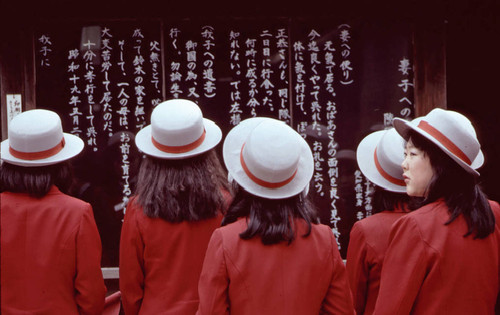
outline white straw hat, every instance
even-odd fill
[[[221,130],[213,121],[203,118],[202,113],[197,104],[189,100],[181,99],[172,99],[158,104],[154,109],[151,115],[151,124],[140,130],[135,137],[135,142],[139,150],[148,155],[162,159],[183,159],[201,154],[211,149],[217,145],[222,138],[222,134]]]
[[[314,166],[312,152],[306,141],[290,127],[283,122],[275,119],[262,117],[256,117],[242,121],[227,134],[223,147],[223,158],[229,173],[235,181],[251,194],[268,199],[284,199],[298,194],[307,189],[313,174]]]
[[[359,167],[363,174],[372,182],[388,191],[406,193],[406,187],[403,176],[402,164],[404,157],[404,139],[398,134],[394,128],[386,130],[382,130],[371,133],[364,138],[359,144],[356,152],[356,156]]]
[[[21,113],[14,117],[9,125],[8,134],[8,138],[1,143],[1,159],[6,162],[12,164],[27,167],[35,167],[55,164],[69,159],[80,153],[84,147],[83,141],[77,136],[63,132],[62,127],[61,120],[58,114],[52,111],[41,109],[33,109]]]
[[[435,108],[419,120],[410,122],[403,119],[397,118],[393,119],[393,124],[397,131],[404,139],[408,140],[410,129],[415,131],[438,146],[441,150],[449,156],[464,169],[476,177],[480,175],[476,169],[482,166],[484,162],[484,156],[480,148],[480,144],[476,136],[476,133],[469,119],[457,112]]]

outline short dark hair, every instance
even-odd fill
[[[203,154],[191,158],[178,160],[160,159],[149,156],[144,156],[139,170],[136,194],[136,200],[148,217],[161,218],[170,222],[197,221],[215,217],[219,212],[224,210],[225,198],[222,191],[229,192],[227,177],[218,157],[213,149]]]
[[[295,238],[295,229],[293,223],[293,218],[300,218],[304,219],[308,226],[307,232],[302,237],[306,237],[310,234],[313,223],[319,223],[319,218],[316,211],[308,198],[301,193],[297,195],[284,199],[267,199],[252,195],[246,191],[239,185],[235,185],[235,193],[234,198],[222,222],[222,226],[235,222],[239,217],[246,217],[248,224],[247,229],[240,234],[240,238],[247,240],[257,236],[261,236],[261,240],[264,245],[275,244],[284,241],[291,244]]]
[[[17,193],[25,193],[36,198],[41,198],[45,196],[53,185],[57,186],[59,190],[67,194],[72,184],[73,176],[73,172],[71,166],[68,161],[63,162],[51,165],[34,167],[28,167],[18,166],[4,161],[0,166],[0,192],[7,191]]]
[[[379,186],[375,185],[374,193],[372,199],[373,213],[378,213],[384,211],[392,211],[396,209],[400,209],[405,211],[409,211],[408,207],[408,203],[411,198],[404,192],[400,193],[386,190]]]
[[[444,198],[450,214],[449,220],[444,224],[447,225],[454,221],[461,214],[467,223],[468,229],[464,236],[472,235],[476,238],[482,239],[486,237],[494,231],[495,227],[495,218],[488,201],[487,197],[481,189],[479,184],[474,176],[461,167],[458,163],[453,160],[436,145],[421,135],[414,131],[410,131],[410,137],[411,141],[416,148],[424,152],[429,158],[434,174],[429,184],[427,197],[419,198],[415,204],[412,203],[412,208],[420,207],[435,201],[440,198]]]

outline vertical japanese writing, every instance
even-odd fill
[[[182,81],[182,75],[180,71],[181,64],[178,58],[176,58],[176,55],[181,55],[181,50],[177,43],[180,32],[179,28],[171,28],[169,32],[170,44],[173,50],[172,60],[170,64],[170,84],[169,91],[171,95],[175,98],[179,98],[179,97],[183,92],[179,83]]]
[[[21,94],[7,94],[6,97],[7,102],[6,103],[7,121],[7,125],[8,127],[10,123],[13,118],[22,112],[22,105]]]
[[[257,116],[256,110],[256,106],[259,106],[260,104],[257,99],[258,90],[257,87],[257,73],[256,52],[257,54],[256,45],[256,39],[251,38],[247,38],[245,42],[245,49],[246,65],[246,76],[245,76],[248,81],[248,93],[249,99],[245,105],[251,109],[251,114],[253,117]]]
[[[151,74],[152,72],[150,83],[152,83],[157,95],[161,94],[160,74],[159,69],[160,71],[160,56],[161,50],[159,41],[155,40],[150,40],[149,57],[149,61],[151,65]],[[159,104],[162,99],[158,97],[151,99],[151,104],[153,107]]]
[[[351,37],[350,30],[351,29],[350,25],[343,24],[338,27],[340,31],[339,36],[341,43],[341,60],[340,67],[342,71],[342,77],[340,81],[341,84],[346,85],[352,84],[354,81],[351,76],[351,71],[353,71],[353,66],[349,58],[351,53],[350,41]]]
[[[313,199],[321,200],[321,207],[328,210],[328,222],[336,238],[340,237],[340,225],[341,218],[336,204],[340,198],[338,189],[339,167],[337,152],[339,145],[336,140],[337,121],[337,105],[335,83],[336,66],[336,48],[333,41],[329,39],[331,35],[326,35],[320,30],[312,27],[304,36],[293,42],[292,54],[294,82],[292,89],[294,94],[294,117],[297,121],[296,126],[298,132],[306,138],[313,152],[314,164],[314,170],[312,182]]]
[[[134,79],[135,87],[134,85],[135,105],[134,114],[136,118],[135,125],[135,129],[142,129],[146,125],[145,116],[144,98],[145,96],[144,76],[146,75],[144,68],[145,60],[142,54],[142,44],[144,37],[140,28],[138,28],[133,31],[132,40],[133,38],[133,47],[135,54],[133,61],[134,72]]]
[[[402,75],[401,82],[397,85],[403,91],[404,95],[399,101],[403,107],[400,112],[400,115],[405,118],[410,117],[412,110],[413,104],[409,95],[413,95],[413,83],[410,82],[411,77],[410,74],[411,69],[410,60],[404,57],[404,58],[400,60],[400,64],[399,65],[398,70]]]
[[[291,116],[288,105],[289,101],[288,84],[288,65],[287,60],[288,46],[288,36],[285,31],[287,30],[283,28],[278,29],[276,37],[276,46],[278,50],[279,66],[278,65],[279,73],[279,81],[284,82],[287,86],[278,89],[279,104],[278,117],[279,119],[284,121],[290,123]]]
[[[327,142],[328,174],[330,190],[329,196],[330,202],[330,223],[332,226],[332,230],[337,237],[340,235],[337,225],[340,220],[336,203],[339,198],[338,189],[338,179],[339,175],[337,155],[337,150],[338,144],[335,138],[335,134],[337,127],[336,123],[337,113],[337,106],[335,98],[336,94],[334,87],[334,72],[336,64],[334,60],[336,50],[333,45],[333,41],[325,41],[323,45],[324,59],[324,70],[325,76],[323,80],[322,80],[325,93],[326,107]]]
[[[197,92],[197,78],[198,76],[196,72],[197,66],[197,49],[198,43],[192,40],[188,40],[185,45],[186,51],[187,70],[187,74],[185,78],[186,84],[188,91],[188,97],[193,97],[197,99],[201,96]]]
[[[370,182],[367,178],[365,178],[364,189],[364,207],[366,214],[367,217],[372,215],[372,209],[373,211],[372,202],[372,198],[374,191],[374,184]]]
[[[105,27],[101,32],[101,40],[102,44],[101,51],[101,71],[103,75],[102,85],[103,87],[103,95],[100,101],[100,105],[102,106],[102,117],[103,123],[102,130],[107,133],[110,138],[113,134],[113,127],[112,122],[113,115],[111,103],[112,98],[112,94],[110,88],[110,82],[109,73],[112,66],[111,57],[113,48],[111,47],[110,42],[113,37],[111,33],[110,34],[110,29]]]
[[[40,66],[43,67],[50,67],[51,63],[50,58],[52,51],[52,43],[50,37],[47,35],[41,35],[38,39],[38,40],[41,44],[39,51],[41,57],[40,58]]]
[[[216,95],[216,86],[215,84],[216,80],[214,76],[215,46],[214,28],[211,26],[202,26],[202,35],[204,51],[203,56],[203,79],[204,81],[203,86],[204,92],[204,96],[208,98],[214,98]]]
[[[84,93],[86,97],[86,101],[88,105],[88,113],[86,117],[88,124],[86,133],[87,139],[87,145],[92,148],[93,151],[97,151],[98,149],[96,141],[97,135],[96,129],[94,125],[94,104],[95,106],[94,92],[96,87],[95,82],[96,77],[94,64],[94,60],[96,57],[95,51],[97,47],[97,43],[92,40],[90,35],[87,40],[83,44],[83,59],[85,68],[85,72],[84,76],[85,86]]]
[[[237,79],[230,82],[230,108],[229,112],[230,116],[229,120],[231,126],[235,126],[239,124],[241,120],[242,109],[241,108],[241,93],[239,89],[239,86],[241,82],[240,77],[241,73],[240,52],[240,33],[232,30],[229,32],[230,50],[230,69],[233,76]]]
[[[354,180],[355,202],[355,206],[357,210],[356,215],[357,219],[360,220],[364,218],[364,215],[362,209],[364,204],[363,191],[363,176],[360,170],[356,170],[354,174],[355,176]]]
[[[296,83],[294,87],[295,99],[295,106],[298,107],[303,114],[306,114],[304,107],[305,91],[305,84],[304,77],[305,73],[304,64],[304,52],[305,48],[301,41],[295,41],[293,48],[293,52],[294,72],[296,80]],[[305,131],[305,126],[303,126],[303,130],[297,130],[302,133]]]
[[[73,49],[69,50],[68,57],[69,64],[67,68],[68,78],[70,83],[69,100],[69,104],[71,107],[71,111],[69,115],[71,118],[71,122],[72,128],[71,133],[80,137],[82,132],[80,125],[80,118],[83,114],[79,109],[79,104],[82,102],[80,98],[81,92],[78,85],[80,78],[77,70],[81,67],[76,61],[79,56],[79,49]]]
[[[322,135],[322,129],[320,128],[321,122],[321,105],[319,101],[320,87],[320,82],[321,78],[318,67],[322,64],[319,58],[319,48],[316,40],[321,36],[316,30],[311,30],[308,35],[309,40],[307,44],[307,51],[309,55],[309,62],[307,66],[310,70],[310,75],[308,79],[311,85],[311,89],[309,93],[310,105],[311,103],[310,112],[310,118],[312,121],[312,130],[321,137]],[[323,164],[324,160],[323,156],[323,144],[318,141],[314,141],[312,148],[315,166],[314,167],[314,171],[313,182],[316,193],[320,196],[324,196],[324,191]]]
[[[116,85],[118,89],[118,93],[117,97],[119,102],[120,108],[116,111],[119,115],[119,126],[125,129],[129,129],[128,118],[128,114],[130,111],[128,105],[130,97],[130,93],[128,91],[130,85],[127,81],[127,75],[125,69],[124,49],[125,45],[125,40],[121,40],[118,42],[119,50],[119,60],[118,65],[120,65],[122,75]]]
[[[132,193],[130,186],[129,180],[130,176],[130,163],[129,159],[130,149],[130,144],[131,140],[130,135],[126,132],[120,132],[120,148],[122,156],[122,162],[121,166],[122,170],[122,176],[121,176],[123,188],[122,191],[123,196],[122,197],[122,205],[127,205],[129,198]]]
[[[262,40],[262,61],[260,75],[262,82],[259,87],[263,88],[263,92],[261,103],[264,106],[268,106],[272,112],[274,110],[273,103],[273,92],[274,86],[272,82],[271,75],[273,72],[271,68],[271,56],[270,39],[274,36],[266,29],[261,32],[260,36]]]
[[[355,184],[354,188],[355,192],[355,199],[356,197],[355,206],[357,211],[356,216],[358,220],[371,216],[373,212],[372,198],[375,190],[374,184],[367,179],[359,170],[356,170],[354,174],[355,176]]]
[[[73,134],[81,138],[86,144],[81,161],[75,169],[75,174],[84,185],[85,189],[80,190],[82,197],[94,202],[94,195],[106,191],[106,199],[99,203],[99,207],[106,205],[114,205],[114,212],[123,211],[134,189],[137,163],[137,148],[133,145],[135,133],[145,126],[147,117],[154,106],[162,100],[163,79],[161,68],[161,30],[159,21],[151,21],[134,23],[117,21],[110,21],[104,25],[98,24],[82,26],[77,23],[65,25],[63,32],[60,24],[49,25],[47,30],[35,35],[36,54],[37,106],[54,110],[60,114],[64,126]],[[63,91],[59,91],[53,83],[60,78]]]

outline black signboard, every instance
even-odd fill
[[[36,90],[37,107],[55,110],[62,116],[65,130],[81,137],[86,143],[85,152],[76,161],[76,173],[79,183],[76,195],[92,203],[104,246],[103,265],[118,266],[119,233],[125,204],[134,191],[134,182],[139,156],[133,141],[134,134],[148,123],[151,110],[161,101],[176,98],[188,98],[198,103],[206,117],[215,121],[225,133],[244,119],[256,116],[272,117],[285,121],[307,140],[313,152],[315,163],[315,171],[310,187],[310,194],[324,224],[330,225],[339,242],[341,253],[345,258],[350,229],[355,221],[372,214],[371,201],[373,186],[359,171],[355,158],[355,150],[360,140],[369,133],[390,126],[393,117],[413,117],[412,29],[407,23],[375,23],[359,20],[345,21],[326,19],[275,18],[271,19],[233,18],[229,19],[197,20],[185,19],[162,21],[129,21],[41,23],[36,34]]]

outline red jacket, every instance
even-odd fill
[[[380,289],[374,314],[421,314],[430,315],[439,314],[468,315],[472,314],[493,315],[499,289],[500,275],[500,230],[499,226],[500,208],[497,202],[490,202],[497,221],[495,231],[484,239],[474,239],[471,235],[463,237],[467,230],[466,222],[461,215],[448,225],[443,225],[449,218],[448,208],[443,200],[438,200],[402,217],[394,224],[390,237],[390,243],[383,266]]]
[[[125,314],[165,314],[186,315],[195,313],[198,306],[198,298],[197,285],[205,253],[211,234],[221,224],[222,216],[211,219],[195,222],[171,223],[159,218],[150,218],[145,215],[141,207],[132,199],[127,207],[121,233],[120,252],[120,287]]]
[[[263,315],[354,314],[350,292],[344,265],[339,253],[337,243],[330,228],[324,225],[313,225],[311,234],[307,237],[302,237],[306,230],[306,226],[304,220],[295,220],[298,231],[296,239],[289,245],[282,243],[271,245],[263,245],[259,236],[245,241],[238,236],[247,226],[245,218],[218,229],[213,234],[207,252],[199,284],[200,304],[197,315],[220,314],[245,315]]]
[[[350,285],[353,295],[353,299],[356,311],[358,315],[367,314],[372,314],[374,309],[379,289],[381,272],[383,261],[389,242],[389,234],[393,223],[407,213],[398,208],[393,211],[384,211],[356,222],[351,229],[349,243],[347,251],[346,267]]]
[[[1,227],[1,313],[6,315],[11,314],[102,314],[106,290],[100,267],[101,253],[101,243],[90,204],[64,194],[53,186],[47,195],[40,199],[32,198],[25,194],[5,192],[0,195]]]

